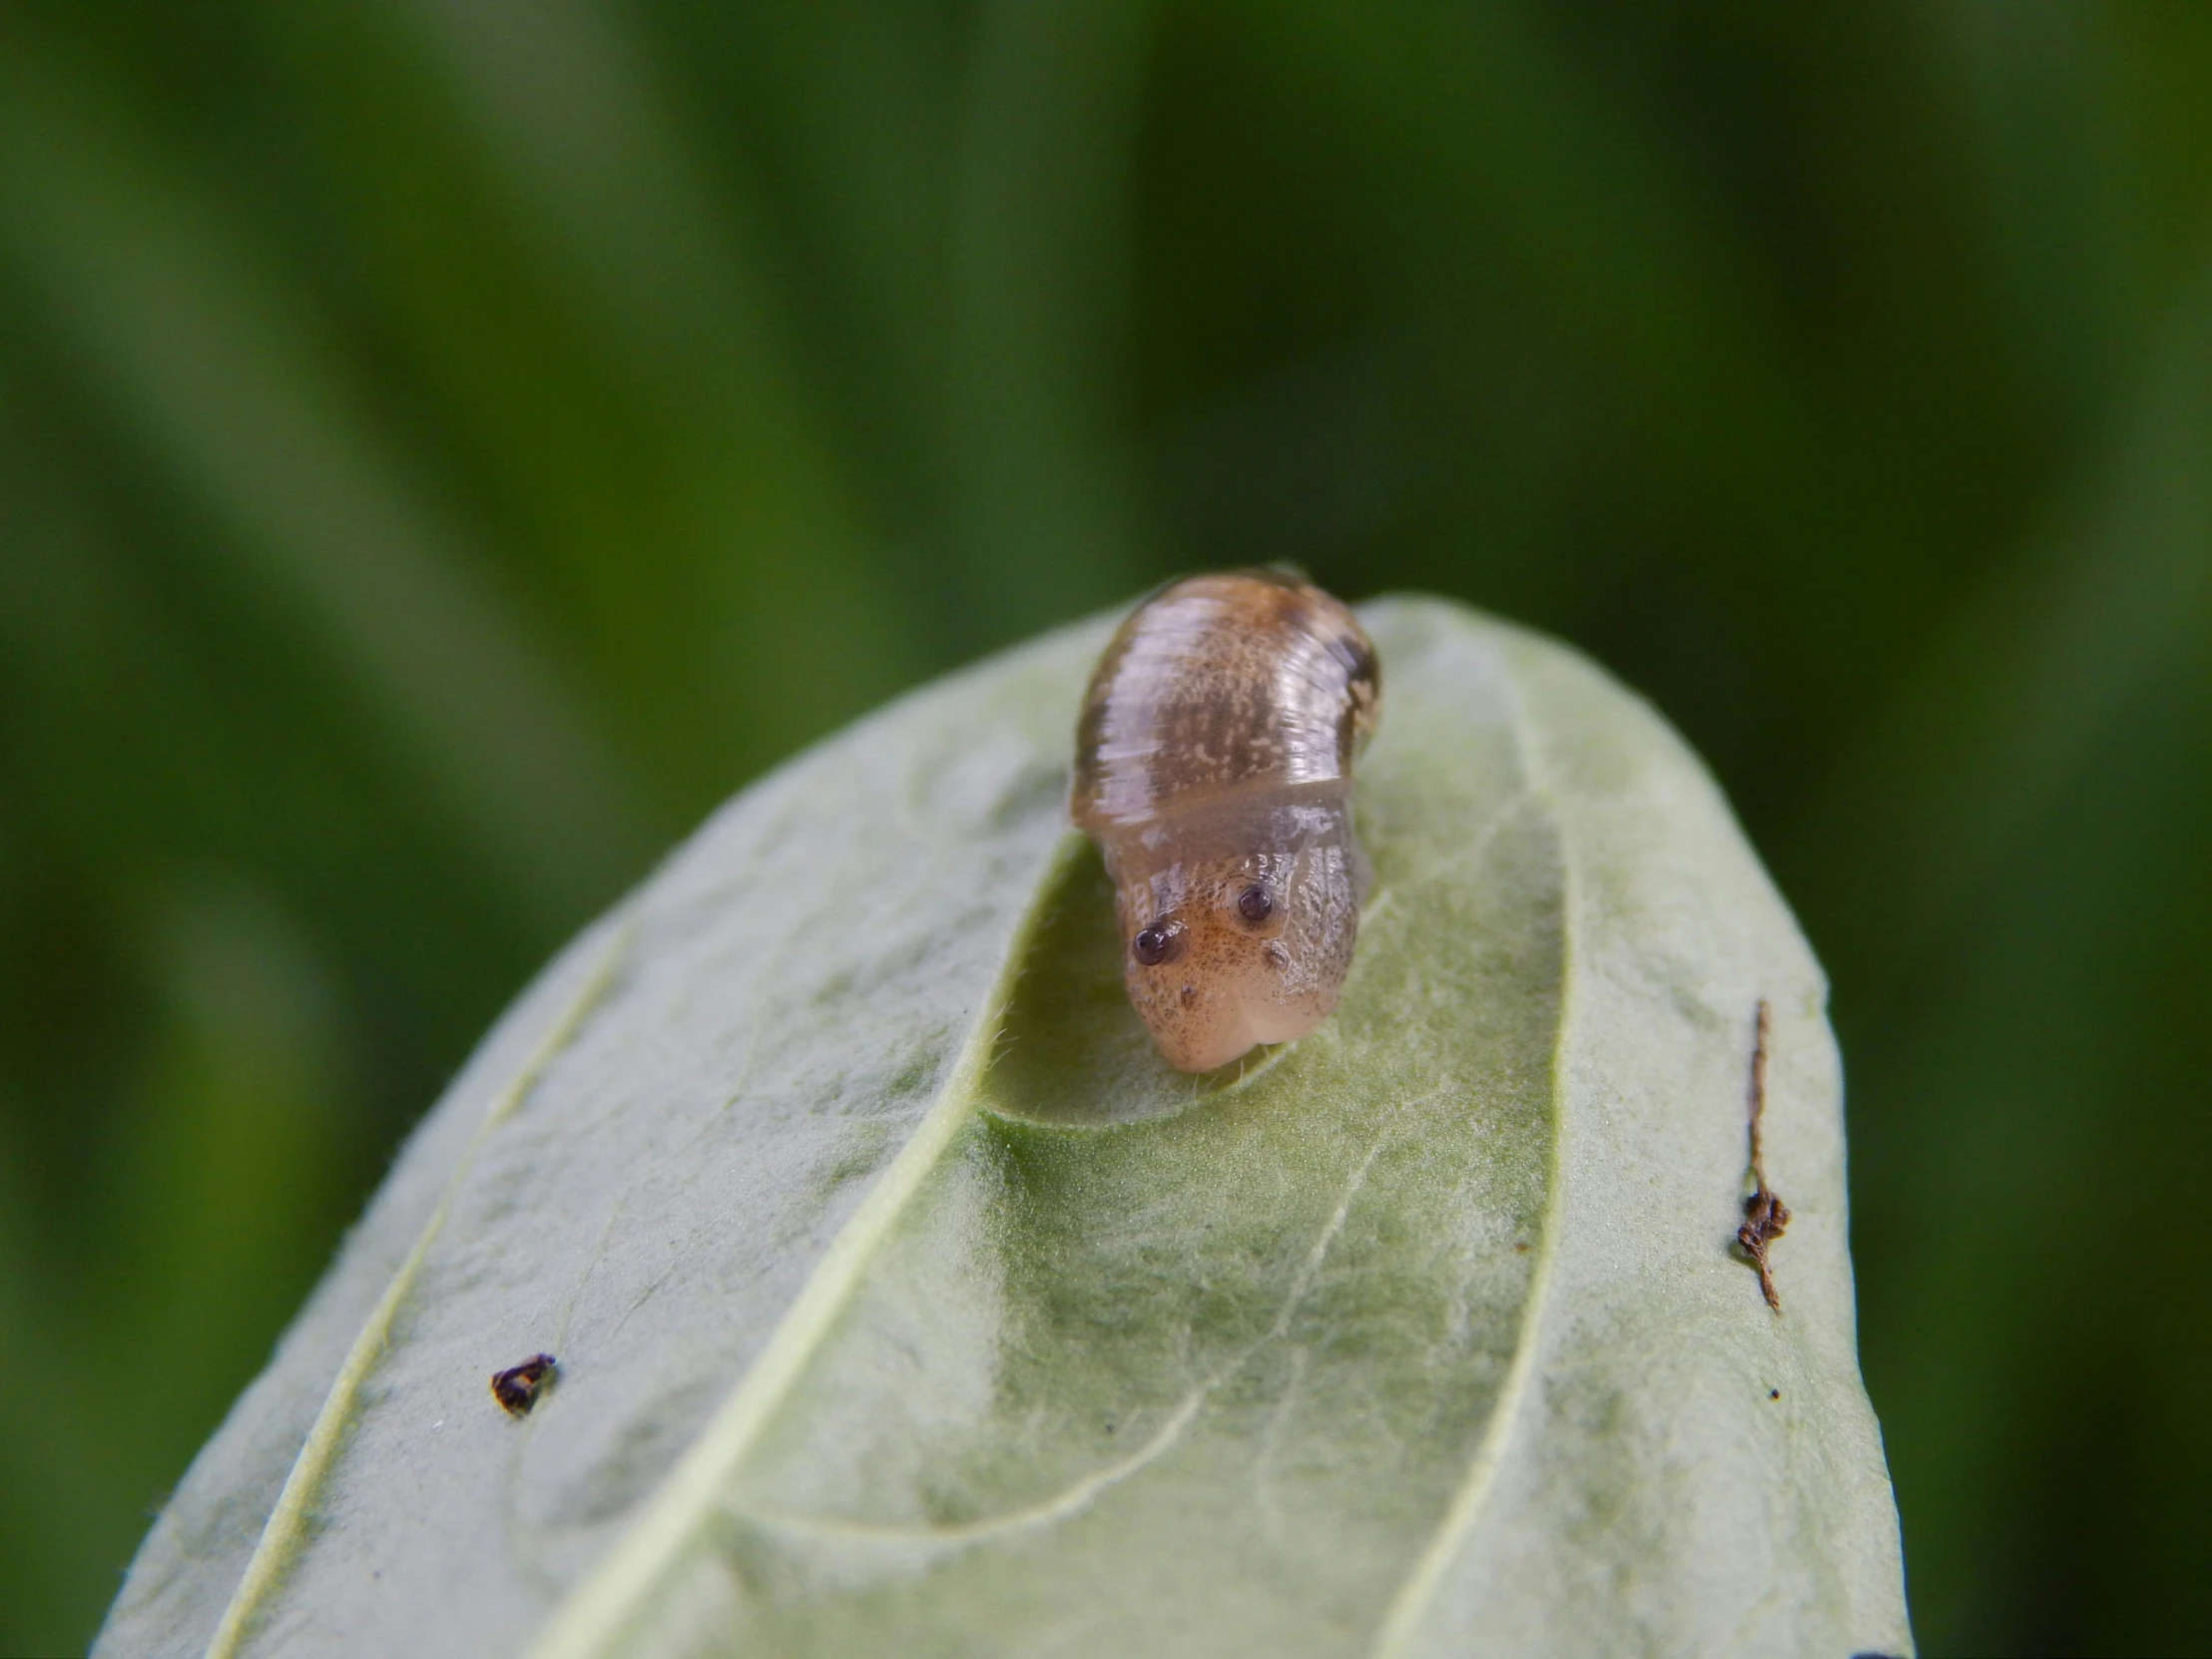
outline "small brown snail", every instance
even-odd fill
[[[1170,1064],[1187,1071],[1210,1071],[1258,1044],[1287,1041],[1310,1032],[1335,1009],[1350,965],[1369,871],[1352,824],[1352,763],[1377,721],[1381,681],[1373,645],[1348,607],[1293,572],[1246,570],[1180,580],[1147,600],[1120,626],[1093,674],[1078,725],[1071,817],[1098,843],[1116,890],[1127,991]]]

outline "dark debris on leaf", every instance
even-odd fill
[[[515,1366],[493,1374],[490,1382],[491,1392],[500,1406],[510,1414],[519,1417],[527,1414],[550,1383],[557,1369],[557,1362],[551,1355],[540,1353]]]
[[[1763,1156],[1763,1122],[1771,1012],[1767,1000],[1758,1002],[1749,1102],[1750,1159],[1754,1190],[1743,1202],[1746,1219],[1737,1232],[1736,1243],[1758,1270],[1762,1294],[1769,1308],[1779,1315],[1781,1304],[1770,1260],[1771,1244],[1784,1235],[1791,1215],[1785,1203],[1768,1185]]]

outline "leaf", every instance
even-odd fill
[[[893,705],[741,797],[526,994],[423,1127],[313,1301],[193,1469],[139,1554],[98,1653],[534,1653],[555,1659],[723,1653],[1902,1653],[1909,1649],[1894,1505],[1854,1353],[1838,1067],[1818,967],[1703,770],[1647,708],[1559,647],[1435,601],[1372,605],[1388,704],[1359,790],[1378,884],[1341,1012],[1315,1036],[1200,1080],[1166,1071],[1119,994],[1108,897],[1095,855],[1063,828],[1073,706],[1105,625],[1064,632]],[[1772,1315],[1731,1245],[1745,1188],[1753,1009],[1775,1009],[1766,1167],[1794,1216],[1773,1257],[1786,1314]],[[560,1373],[527,1418],[498,1409],[487,1377],[544,1349]]]

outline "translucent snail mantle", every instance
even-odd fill
[[[1351,799],[1353,762],[1377,722],[1381,682],[1373,645],[1347,606],[1294,574],[1258,569],[1197,577],[1173,584],[1142,604],[1115,634],[1092,677],[1078,725],[1070,816],[1099,845],[1116,890],[1127,991],[1167,1061],[1185,1071],[1213,1070],[1261,1043],[1283,1042],[1310,1032],[1334,1010],[1351,963],[1369,867],[1355,835]]]

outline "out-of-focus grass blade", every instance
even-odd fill
[[[1035,626],[1052,616],[1103,602],[1147,567],[1129,438],[1134,390],[1126,371],[1135,156],[1144,36],[1143,8],[1099,0],[1041,7],[1018,0],[987,0],[975,13],[961,98],[952,265],[954,353],[947,387],[962,486],[959,525],[992,581],[976,600],[1003,630]]]
[[[1826,496],[1839,455],[1822,452],[1820,412],[1808,404],[1785,358],[1783,320],[1771,282],[1708,191],[1549,40],[1524,7],[1459,8],[1425,1],[1389,9],[1305,0],[1288,10],[1244,12],[1245,34],[1284,81],[1285,97],[1317,102],[1367,149],[1360,168],[1389,180],[1369,198],[1374,234],[1392,239],[1389,262],[1419,278],[1445,311],[1496,292],[1499,279],[1551,324],[1563,356],[1584,358],[1638,407],[1634,425],[1656,467],[1674,471],[1709,509],[1798,514]]]
[[[424,44],[451,84],[454,120],[475,137],[517,223],[548,269],[599,318],[651,448],[646,468],[632,480],[638,518],[666,538],[658,554],[681,581],[682,595],[655,608],[648,626],[679,629],[707,707],[659,711],[665,726],[704,725],[748,773],[909,682],[927,661],[905,587],[892,573],[861,491],[832,446],[762,263],[748,182],[727,164],[709,189],[671,84],[619,10],[581,0],[521,5],[495,0],[412,7]],[[633,656],[649,661],[666,646],[650,637],[632,641]],[[726,770],[697,803],[703,807],[729,782]]]
[[[554,666],[540,655],[461,538],[408,482],[344,389],[344,378],[279,280],[222,231],[226,216],[172,169],[159,164],[97,90],[58,59],[33,52],[18,33],[1,56],[0,229],[7,251],[113,399],[118,411],[225,523],[241,580],[272,586],[325,636],[410,744],[438,792],[474,833],[487,862],[533,912],[572,913],[637,865],[649,845],[636,795]]]
[[[2006,561],[1900,685],[1806,814],[1792,860],[1833,872],[1822,899],[1824,935],[1842,960],[1882,964],[1881,978],[1900,991],[1913,982],[1915,964],[1953,926],[2038,813],[2109,737],[2109,725],[2183,653],[2202,650],[2212,615],[2212,281],[2180,308],[2144,363],[2131,411],[2117,422],[2104,470],[2062,499],[2020,558]]]

